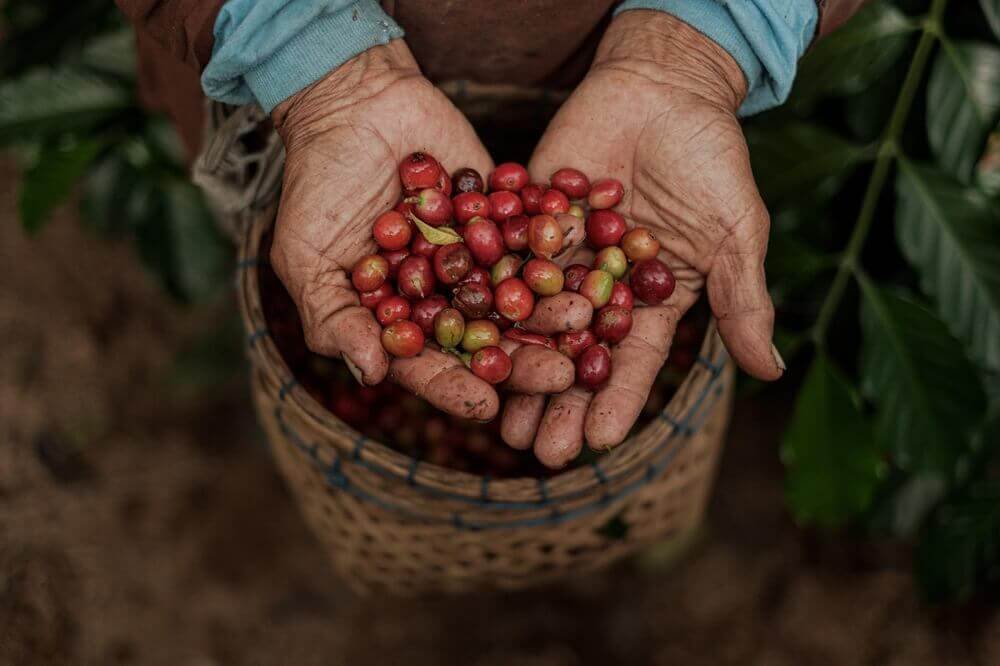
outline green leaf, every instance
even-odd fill
[[[772,206],[790,198],[803,197],[815,198],[821,186],[831,195],[836,191],[841,179],[852,167],[873,154],[864,147],[850,142],[826,128],[805,123],[796,123],[765,127],[748,128],[747,137],[755,179],[767,203]]]
[[[21,222],[27,232],[33,234],[38,232],[47,221],[53,209],[66,200],[70,194],[74,185],[86,171],[103,147],[103,142],[91,140],[82,140],[43,148],[34,164],[24,172],[19,204]]]
[[[123,111],[132,108],[134,104],[129,89],[124,85],[96,75],[69,68],[34,70],[17,79],[0,83],[0,144],[23,140],[31,135],[59,133],[86,129]]]
[[[936,473],[947,479],[952,477],[958,457],[968,449],[970,439],[984,412],[986,401],[977,373],[945,326],[929,309],[875,286],[865,277],[861,277],[862,297],[861,316],[863,337],[861,370],[864,392],[878,407],[877,434],[897,465],[903,470]]]
[[[945,39],[934,63],[927,90],[927,127],[929,143],[938,162],[947,171],[964,183],[970,182],[976,162],[982,152],[984,140],[995,124],[1000,110],[1000,48],[991,45],[971,42],[954,44]]]
[[[964,188],[935,169],[918,166],[901,159],[897,182],[898,211],[896,228],[899,245],[906,258],[919,271],[921,288],[933,297],[938,312],[951,328],[969,347],[974,358],[991,368],[1000,369],[1000,209],[978,190]]]
[[[97,72],[116,76],[123,80],[130,81],[135,79],[137,64],[136,59],[135,36],[134,31],[125,26],[119,29],[98,36],[86,44],[80,56],[81,63]]]
[[[1000,0],[980,0],[980,4],[988,22],[995,36],[1000,40]]]
[[[888,70],[906,49],[911,35],[919,26],[888,2],[881,1],[869,4],[855,15],[847,24],[815,44],[800,62],[792,97],[795,102],[807,103],[819,97],[831,95],[847,95],[861,92]]]
[[[977,593],[981,593],[1000,584],[1000,478],[977,478],[938,508],[923,535],[916,551],[915,564],[917,578],[926,596],[933,601],[968,601]],[[991,428],[993,435],[1000,440],[1000,420],[994,419]]]
[[[202,301],[218,293],[220,288],[228,283],[231,272],[232,249],[219,232],[198,188],[185,181],[176,181],[167,186],[165,211],[170,228],[170,235],[174,251],[173,278],[184,299],[192,301]]]
[[[842,526],[866,509],[870,503],[884,467],[877,447],[872,425],[859,410],[847,381],[825,357],[820,354],[814,361],[799,395],[791,423],[783,438],[782,460],[787,468],[786,495],[790,507],[797,521],[827,527]]]
[[[445,245],[455,243],[462,242],[462,238],[459,234],[449,227],[434,227],[422,221],[415,215],[410,213],[410,217],[414,222],[427,241],[436,245]]]
[[[766,262],[766,270],[772,293],[779,302],[787,295],[808,284],[818,275],[836,266],[837,261],[834,256],[822,253],[804,241],[798,235],[774,229],[771,234]]]

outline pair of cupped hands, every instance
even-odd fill
[[[659,12],[629,11],[615,17],[603,37],[589,73],[557,113],[537,147],[528,168],[534,182],[545,182],[556,169],[572,165],[594,178],[615,177],[625,184],[626,194],[618,209],[631,224],[649,227],[662,243],[661,259],[674,271],[678,286],[665,304],[635,308],[631,333],[612,350],[612,373],[605,387],[594,393],[573,385],[573,366],[559,352],[530,344],[512,351],[513,372],[502,388],[509,394],[501,418],[502,437],[515,448],[532,448],[543,464],[559,468],[575,457],[585,443],[602,450],[622,443],[642,408],[658,372],[667,357],[678,321],[705,288],[722,338],[733,358],[751,375],[768,381],[780,377],[785,367],[772,342],[773,308],[766,288],[764,266],[769,216],[756,188],[736,110],[746,93],[746,81],[737,63],[719,46],[677,19]],[[397,40],[368,50],[278,106],[272,114],[287,151],[282,197],[270,260],[300,310],[308,347],[319,354],[344,358],[360,382],[371,385],[389,378],[450,414],[485,421],[497,418],[501,403],[493,387],[471,374],[455,355],[428,348],[414,358],[389,360],[381,345],[379,324],[360,302],[347,273],[358,259],[375,251],[371,228],[376,216],[395,205],[401,194],[396,165],[410,152],[426,151],[451,170],[470,165],[486,177],[495,165],[465,117],[421,73],[404,41]],[[586,259],[586,247],[567,250],[558,259],[564,264]],[[550,317],[548,334],[559,333],[559,317]]]

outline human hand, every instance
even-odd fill
[[[653,11],[627,11],[615,18],[604,36],[589,74],[554,117],[528,166],[534,181],[543,181],[564,165],[579,168],[592,178],[613,177],[625,184],[626,194],[618,209],[632,224],[650,228],[662,244],[661,259],[672,268],[678,283],[674,293],[664,304],[634,309],[632,333],[612,350],[612,372],[606,386],[595,394],[576,387],[545,401],[544,396],[525,396],[507,401],[503,425],[509,443],[523,449],[533,444],[537,457],[549,467],[560,467],[574,458],[586,440],[593,448],[610,448],[623,441],[642,408],[658,372],[667,357],[677,323],[705,288],[722,338],[735,360],[751,375],[769,381],[781,376],[785,365],[772,344],[773,308],[766,287],[763,265],[770,219],[753,180],[747,146],[735,113],[746,92],[745,78],[737,63],[718,45],[671,15]]]
[[[431,152],[445,167],[471,166],[486,176],[493,163],[464,116],[420,72],[405,43],[399,40],[368,50],[276,107],[272,115],[287,152],[282,194],[271,255],[272,265],[299,308],[308,348],[317,353],[343,358],[360,382],[370,385],[389,378],[450,414],[480,420],[492,420],[500,407],[495,389],[468,371],[455,355],[428,348],[413,358],[388,359],[380,341],[381,329],[369,310],[362,306],[347,273],[361,257],[376,252],[371,229],[377,216],[395,205],[401,194],[396,166],[413,151]],[[561,391],[572,383],[572,365],[555,351],[511,350],[514,369],[508,384],[513,389],[528,392]]]

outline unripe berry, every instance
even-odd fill
[[[530,289],[541,296],[552,296],[562,291],[564,284],[564,275],[562,269],[552,261],[540,258],[534,258],[525,263],[523,274],[524,281]]]
[[[500,336],[500,332],[495,324],[485,319],[480,319],[468,322],[465,326],[465,330],[461,340],[462,347],[467,351],[473,353],[485,347],[499,345]]]
[[[495,287],[505,280],[512,277],[516,277],[522,265],[522,260],[517,255],[507,254],[494,264],[491,270],[491,277],[490,281],[491,285]]]
[[[606,271],[612,275],[616,280],[624,277],[628,267],[628,262],[624,252],[619,247],[611,246],[603,249],[597,253],[594,262],[594,268]]]
[[[627,257],[631,261],[636,262],[656,258],[661,247],[659,242],[648,228],[640,227],[636,227],[625,234],[621,240],[621,247]]]
[[[592,270],[585,277],[579,288],[579,293],[589,300],[593,306],[595,310],[604,306],[609,302],[615,278],[609,273],[602,270]]]
[[[461,313],[456,309],[452,308],[445,308],[440,311],[434,319],[434,335],[437,342],[444,348],[456,348],[461,342],[465,332],[465,320]]]

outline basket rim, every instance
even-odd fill
[[[277,203],[262,211],[247,225],[239,246],[236,282],[238,300],[246,334],[247,355],[255,370],[278,386],[279,398],[287,405],[293,407],[313,426],[330,435],[330,446],[339,446],[334,432],[357,443],[363,439],[365,451],[377,457],[390,468],[407,469],[416,459],[380,441],[366,436],[344,422],[314,399],[300,384],[285,362],[269,334],[263,311],[259,287],[259,267],[268,261],[259,256],[262,238],[273,227]],[[544,482],[569,487],[581,492],[604,484],[601,473],[611,473],[608,468],[616,465],[629,469],[640,469],[648,456],[635,457],[635,443],[654,428],[666,425],[671,434],[688,426],[668,415],[671,406],[676,407],[689,393],[697,391],[714,381],[731,361],[718,336],[715,318],[711,318],[696,361],[659,416],[605,455],[603,464],[584,465],[558,472]],[[539,479],[531,477],[494,478],[420,461],[420,470],[433,474],[441,487],[477,486],[485,480],[489,482],[493,501],[504,502],[504,490],[512,494],[524,489],[526,481],[534,485]],[[622,459],[631,454],[635,459],[627,462]]]

